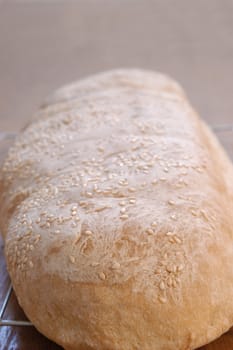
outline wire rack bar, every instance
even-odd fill
[[[11,294],[13,290],[12,285],[10,284],[7,291],[2,305],[0,309],[0,327],[3,326],[33,326],[32,322],[27,321],[23,321],[19,320],[20,321],[14,320],[9,320],[3,319],[4,314],[10,299]],[[233,132],[233,124],[221,124],[217,125],[214,125],[211,127],[213,131],[217,133],[226,132]],[[0,141],[16,136],[16,133],[8,133],[0,132]]]
[[[229,124],[222,124],[218,125],[214,125],[212,126],[212,130],[217,133],[222,132],[232,132],[233,130],[233,125]]]
[[[32,323],[28,321],[24,321],[10,320],[1,320],[0,322],[0,326],[33,326],[33,324]]]
[[[10,299],[11,291],[12,293],[12,288],[11,284],[10,284],[7,290],[6,297],[5,295],[4,301],[1,307],[0,314],[0,321],[2,321],[3,316],[9,300]]]
[[[1,141],[13,138],[18,134],[14,132],[1,132],[0,130],[0,141]]]
[[[14,320],[7,320],[3,319],[4,314],[11,296],[13,289],[11,283],[8,288],[2,305],[0,311],[0,326],[32,326],[32,323],[28,321],[24,321],[18,320],[20,321]]]

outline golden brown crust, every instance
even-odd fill
[[[232,247],[233,221],[232,215],[233,205],[232,166],[221,147],[207,127],[192,110],[179,86],[170,79],[160,74],[135,70],[119,70],[101,74],[66,87],[56,92],[36,115],[37,120],[24,130],[10,151],[1,171],[1,196],[0,223],[5,239],[7,264],[18,299],[30,319],[40,331],[68,350],[84,349],[103,350],[180,350],[193,349],[215,339],[233,325],[233,310],[231,298],[233,292]]]

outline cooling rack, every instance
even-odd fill
[[[9,304],[10,297],[13,291],[12,284],[10,283],[6,293],[2,304],[0,307],[0,327],[3,326],[33,326],[32,322],[27,321],[17,320],[12,320],[4,319],[4,315],[7,308],[8,302]],[[233,135],[233,123],[232,125],[226,124],[217,124],[219,125],[214,125],[213,124],[212,129],[216,134],[221,135],[221,133],[232,133],[232,137]],[[9,141],[13,140],[16,135],[15,133],[6,133],[0,132],[0,142],[4,140],[5,141]]]

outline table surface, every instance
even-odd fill
[[[179,0],[72,0],[0,0],[0,131],[19,131],[48,94],[56,88],[66,83],[97,72],[118,67],[138,67],[165,72],[173,77],[183,85],[192,103],[209,125],[233,123],[233,102],[232,93],[233,61],[233,0],[197,0],[193,1]],[[61,349],[42,336],[32,327],[0,327],[0,350],[22,350]],[[233,329],[214,342],[202,348],[202,350],[233,350]],[[0,238],[0,305],[2,304],[9,282],[5,266],[3,252],[3,243]],[[4,317],[10,319],[24,319],[13,293]],[[233,158],[233,134],[222,132],[219,136],[224,146]],[[0,159],[8,145],[0,144]]]

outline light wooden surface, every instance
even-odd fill
[[[61,85],[92,73],[117,67],[139,67],[166,72],[182,83],[194,106],[210,124],[233,123],[233,0],[227,0],[79,0],[75,1],[61,0],[17,0],[0,0],[0,130],[19,130],[49,93]],[[33,328],[0,327],[0,350],[28,350],[61,349],[42,336]],[[229,332],[217,340],[201,350],[233,350],[233,332]],[[3,253],[3,244],[0,239],[0,306],[9,281],[5,267]],[[23,315],[13,295],[5,316],[9,318],[21,318]],[[233,158],[233,138],[231,133],[221,133],[219,137]],[[0,158],[4,152],[2,145],[0,145]]]

